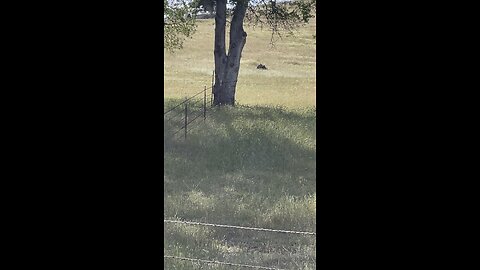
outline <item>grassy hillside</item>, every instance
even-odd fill
[[[298,38],[287,38],[277,44],[275,50],[269,46],[270,33],[246,29],[249,35],[242,62],[237,98],[240,105],[234,108],[214,108],[209,110],[206,122],[197,121],[185,142],[181,136],[171,136],[181,125],[181,115],[164,124],[164,219],[182,220],[231,225],[312,232],[316,232],[316,170],[315,51],[313,35],[315,24],[298,32]],[[164,237],[164,255],[168,255],[288,269],[316,269],[315,237],[310,236],[173,224],[165,224]],[[171,108],[185,97],[195,93],[210,83],[213,66],[213,20],[200,22],[197,34],[185,44],[185,50],[165,57],[165,109]],[[237,267],[187,262],[165,258],[164,269],[243,269]],[[264,63],[269,69],[265,71],[255,69],[258,63]]]

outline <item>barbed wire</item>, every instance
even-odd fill
[[[169,122],[173,120],[173,119],[184,114],[184,110],[179,110],[175,115],[170,117],[170,118],[165,121]]]
[[[213,86],[211,86],[206,88],[200,92],[197,93],[187,99],[176,105],[170,109],[163,113],[165,115],[173,111],[182,105],[196,97],[208,90],[214,89],[213,88]],[[237,80],[233,81],[225,81],[221,82],[221,85],[237,83],[239,81]],[[212,93],[208,93],[207,96],[207,98],[212,96],[214,94]]]
[[[272,232],[281,233],[291,234],[308,235],[316,235],[316,233],[314,232],[304,232],[298,231],[284,230],[280,230],[261,228],[250,227],[238,226],[229,225],[213,224],[209,223],[193,222],[188,221],[168,220],[164,220],[165,223],[173,223],[189,225],[207,226],[214,227],[227,228],[238,229],[256,231]]]
[[[268,232],[303,235],[316,235],[316,232],[307,232],[287,230],[282,230],[262,228],[228,225],[196,222],[173,220],[164,220],[165,223],[179,224],[199,226],[205,226],[221,228],[239,229],[244,230]],[[214,264],[241,267],[255,269],[278,270],[286,270],[284,269],[253,265],[232,263],[212,260],[208,260],[192,258],[164,255],[164,258],[181,260],[199,263]],[[209,87],[183,101],[167,111],[168,112],[164,112],[164,116],[172,112],[176,109],[203,93],[206,93],[206,98],[212,100],[215,95],[213,87]],[[204,114],[204,110],[202,112],[189,121],[172,135],[173,137],[186,128],[189,127],[188,131],[190,131],[201,126],[199,123],[190,125],[196,120]],[[184,110],[180,110],[178,113],[168,119],[169,121],[185,112]],[[190,102],[189,107],[194,109],[198,102]],[[220,84],[222,85],[237,83],[237,81],[223,82]],[[211,88],[212,92],[205,92]],[[191,111],[186,113],[194,114]],[[185,116],[181,120],[185,120]]]
[[[184,126],[183,125],[180,129],[175,132],[172,136],[173,137],[176,135],[186,127]]]
[[[190,127],[189,128],[188,131],[192,130],[191,123],[193,122],[200,117],[203,116],[204,112],[203,111],[191,120],[188,121],[186,126]],[[185,125],[183,126],[175,132],[172,136],[175,136],[176,135],[181,131],[185,129]],[[185,119],[184,116],[181,120],[183,121]]]
[[[202,110],[203,112],[204,106],[203,102],[204,104],[203,97],[201,101],[200,99],[196,101],[194,101],[190,100],[188,107],[189,111],[188,112],[190,115],[192,112],[192,110]],[[174,115],[169,117],[166,121],[170,121],[175,118],[185,113],[185,111],[182,107],[182,109],[179,109]],[[165,115],[163,116],[165,117],[170,114],[163,114]],[[168,113],[172,113],[174,113],[175,110],[172,111]],[[207,97],[208,99],[208,96]]]
[[[189,126],[188,132],[191,132],[199,127],[203,126],[202,123],[203,122],[196,122],[198,123],[193,123],[193,124]]]
[[[195,117],[191,120],[188,121],[187,125],[189,125],[194,121],[200,117],[203,116],[203,112],[200,113],[200,114]]]
[[[286,269],[275,268],[260,266],[241,264],[232,263],[217,261],[207,260],[190,258],[167,255],[164,255],[164,258],[183,260],[187,261],[204,263],[215,264],[233,266],[243,267],[250,268],[258,269],[275,270],[284,270]]]
[[[165,115],[171,112],[182,105],[191,100],[199,95],[203,93],[207,90],[211,89],[211,87],[207,88],[203,90],[202,91],[195,94],[182,102],[178,104],[172,108],[165,112],[164,111],[164,115]]]
[[[165,122],[170,122],[180,116],[184,113],[188,114],[192,114],[196,111],[200,109],[201,110],[200,114],[196,116],[191,120],[190,120],[179,129],[174,132],[172,136],[175,136],[204,114],[206,108],[205,100],[203,100],[203,105],[201,100],[194,101],[195,98],[204,93],[204,99],[210,99],[210,105],[213,106],[213,99],[215,95],[214,93],[214,86],[209,86],[211,87],[206,87],[201,91],[186,99],[168,110],[164,113],[164,117],[169,114],[173,112],[181,106],[188,103],[190,110],[188,111],[183,110],[178,110],[174,115],[169,117]],[[223,86],[226,85],[236,83],[239,81],[235,80],[233,81],[223,81],[219,84]],[[178,120],[179,121],[184,121],[186,116],[185,116]],[[188,129],[196,128],[199,126],[197,125]],[[212,90],[211,92],[207,92],[207,90]],[[193,108],[194,112],[191,112]]]

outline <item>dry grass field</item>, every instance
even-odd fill
[[[315,106],[316,80],[316,41],[313,37],[316,25],[312,22],[304,28],[300,28],[294,37],[285,37],[277,42],[273,48],[270,44],[271,33],[267,30],[245,28],[248,34],[247,41],[243,54],[237,91],[237,104],[285,106],[289,108],[310,107]],[[213,49],[214,33],[214,20],[200,20],[196,33],[192,39],[188,39],[185,43],[184,49],[173,54],[166,53],[164,63],[164,94],[166,98],[181,98],[192,94],[206,86],[210,86],[212,74],[214,67]],[[261,63],[266,65],[268,70],[257,70],[256,66]]]
[[[190,133],[186,141],[169,136],[178,126],[175,122],[166,122],[164,126],[164,219],[179,220],[296,231],[316,232],[316,121],[315,98],[315,22],[299,30],[295,37],[286,37],[271,48],[269,30],[262,31],[245,28],[249,35],[243,55],[237,92],[238,107],[210,108],[206,122],[201,123]],[[164,234],[164,255],[184,257],[286,269],[316,269],[316,243],[315,236],[265,232],[165,223]],[[171,108],[185,97],[201,91],[204,85],[210,86],[213,67],[213,20],[200,21],[196,35],[185,43],[184,49],[173,54],[166,54],[164,66],[165,70],[165,109]],[[240,267],[176,260],[167,257],[164,261],[164,269],[246,269]],[[269,70],[256,70],[258,63],[265,64]]]

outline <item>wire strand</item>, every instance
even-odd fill
[[[165,115],[171,112],[175,109],[179,107],[192,99],[203,93],[207,90],[211,89],[211,87],[207,88],[190,97],[182,102],[178,104],[172,108],[165,112],[164,111],[164,115]]]
[[[168,255],[164,255],[164,258],[174,259],[183,260],[187,261],[204,263],[215,264],[233,266],[243,267],[250,268],[258,269],[275,270],[286,270],[284,269],[274,268],[268,267],[251,265],[241,264],[232,263],[217,261],[198,259],[191,258],[172,256]]]
[[[188,221],[168,220],[164,220],[165,223],[173,223],[189,225],[207,226],[214,227],[227,228],[238,229],[256,231],[272,232],[281,233],[293,234],[306,235],[316,235],[316,233],[314,232],[304,232],[298,231],[284,230],[280,230],[261,228],[250,227],[238,226],[229,225],[213,224],[209,223],[193,222]]]

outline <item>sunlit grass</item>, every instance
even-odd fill
[[[206,121],[199,120],[185,142],[182,134],[172,135],[182,124],[180,108],[172,113],[180,115],[164,124],[164,218],[262,228],[316,232],[316,121],[315,98],[315,51],[313,35],[314,24],[298,33],[299,39],[287,38],[271,50],[269,43],[270,33],[246,29],[249,35],[243,58],[237,93],[238,106],[209,109]],[[174,224],[165,224],[164,236],[164,254],[169,255],[289,269],[316,269],[316,237]],[[185,44],[185,49],[173,55],[167,55],[165,61],[165,108],[171,108],[184,98],[202,90],[204,85],[209,86],[213,67],[213,21],[204,21],[199,26],[197,34]],[[165,259],[164,269],[233,269],[229,267]],[[265,71],[255,69],[258,63],[264,63],[270,69]],[[191,107],[191,111],[201,112],[200,108]]]
[[[237,102],[241,104],[278,105],[293,108],[315,106],[316,78],[316,53],[315,46],[316,40],[312,37],[315,33],[315,22],[312,23],[296,32],[294,37],[286,36],[272,47],[270,43],[271,33],[267,30],[245,28],[248,34],[247,41],[242,57],[237,93]],[[188,39],[184,45],[185,49],[171,54],[166,52],[164,64],[164,94],[166,98],[182,98],[201,90],[205,86],[210,87],[214,65],[213,51],[214,31],[214,25],[213,20],[200,20],[197,32],[192,39]],[[259,63],[265,64],[269,70],[261,70],[255,69]]]

